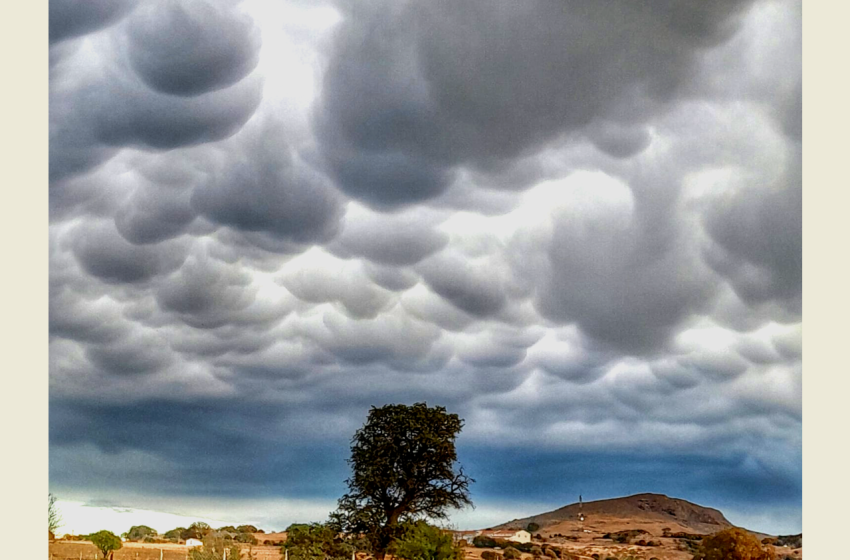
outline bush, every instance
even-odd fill
[[[220,534],[215,534],[209,533],[203,542],[203,546],[190,549],[188,556],[188,560],[225,560],[236,560],[240,558],[240,546],[231,539]]]
[[[352,546],[342,541],[338,536],[338,532],[325,524],[314,523],[310,524],[292,524],[287,529],[288,536],[282,548],[288,551],[290,560],[348,560],[354,550]]]
[[[775,555],[770,547],[764,547],[755,536],[744,530],[737,528],[730,528],[704,538],[701,547],[694,556],[693,560],[775,560]]]
[[[495,552],[490,550],[487,550],[482,552],[481,556],[482,560],[500,560],[502,556],[499,554]]]
[[[499,545],[497,543],[494,539],[483,535],[480,535],[473,538],[473,545],[478,548],[494,548]]]
[[[430,525],[423,521],[402,525],[402,536],[394,540],[388,551],[395,557],[407,560],[461,560],[463,556],[463,549],[461,545],[455,544],[451,535],[442,531],[438,528]]]
[[[531,546],[530,552],[534,558],[540,558],[543,554],[543,552],[540,546]]]
[[[504,551],[503,555],[506,560],[516,560],[521,559],[522,555],[519,550],[513,547],[507,547]]]
[[[533,533],[532,534],[540,529],[540,525],[534,522],[530,522],[526,527],[526,529],[529,533]]]

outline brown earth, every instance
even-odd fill
[[[146,543],[124,542],[122,548],[114,552],[114,560],[169,560],[187,560],[189,548],[184,545],[169,543]],[[102,556],[99,550],[89,541],[68,541],[59,540],[49,543],[49,560],[101,560]],[[246,560],[250,557],[254,560],[281,560],[280,546],[242,545],[242,558]]]
[[[532,522],[537,523],[541,528],[539,532],[543,535],[579,531],[583,528],[578,518],[580,512],[585,516],[584,529],[605,533],[615,531],[639,528],[647,530],[655,536],[661,536],[663,527],[667,527],[673,532],[684,532],[702,534],[708,534],[734,526],[718,510],[697,505],[693,503],[659,494],[639,494],[633,496],[568,505],[553,511],[509,522],[498,526],[497,529],[522,529]]]
[[[659,494],[640,494],[627,497],[573,504],[548,512],[498,525],[493,529],[524,529],[532,522],[539,525],[540,529],[535,531],[533,541],[541,545],[547,543],[566,550],[580,558],[590,560],[593,553],[604,559],[608,557],[668,560],[690,560],[693,554],[687,550],[686,540],[664,536],[669,534],[684,533],[696,535],[707,535],[733,526],[720,511]],[[647,532],[630,539],[630,543],[616,543],[603,535],[630,530],[642,530]],[[795,559],[802,558],[802,549],[775,548],[778,559],[790,554]],[[481,549],[468,548],[467,559],[480,560]],[[641,546],[636,543],[642,540],[657,546]],[[531,560],[531,554],[523,554],[523,560]],[[752,532],[760,539],[768,535]],[[579,517],[580,513],[584,515],[583,523]]]

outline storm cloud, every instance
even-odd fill
[[[222,0],[140,0],[136,2],[50,2],[50,430],[52,491],[95,496],[109,489],[116,501],[171,496],[332,501],[345,489],[347,444],[373,404],[426,402],[443,405],[465,418],[459,457],[476,481],[472,499],[484,504],[533,502],[553,509],[576,499],[655,491],[766,519],[801,506],[802,339],[801,16],[798,3],[780,0],[704,2],[478,1],[319,3]]]

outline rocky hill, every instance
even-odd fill
[[[643,529],[652,534],[660,536],[665,532],[675,533],[679,532],[709,534],[733,526],[718,510],[701,506],[687,501],[658,494],[648,493],[619,498],[571,504],[556,510],[521,519],[516,519],[498,526],[496,529],[516,529],[525,528],[532,522],[539,526],[538,532],[544,535],[565,534],[578,531],[600,533],[636,528]],[[583,513],[585,518],[583,523],[579,518],[579,513]]]

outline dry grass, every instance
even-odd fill
[[[114,560],[187,560],[189,548],[184,545],[168,543],[143,543],[125,542],[122,548],[114,552]],[[99,550],[91,543],[87,541],[65,541],[60,540],[49,543],[49,560],[101,560],[102,556]],[[256,560],[281,560],[280,546],[245,545],[242,548],[242,557],[246,560],[250,557]]]

